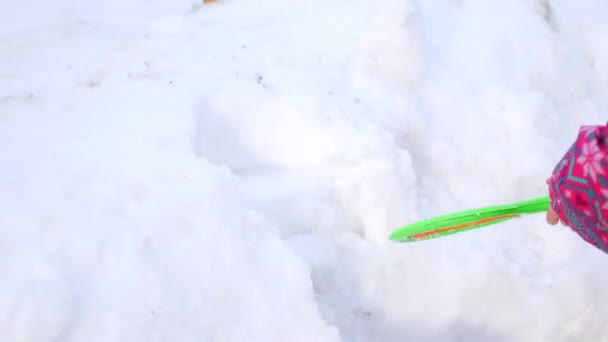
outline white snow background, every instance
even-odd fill
[[[193,0],[2,1],[0,7],[0,342],[378,341],[607,341],[608,257],[562,226],[547,226],[541,214],[471,232],[413,244],[396,244],[387,238],[399,226],[439,214],[546,195],[545,180],[582,125],[608,122],[608,2],[597,0],[423,0],[257,0],[223,0],[209,5]]]

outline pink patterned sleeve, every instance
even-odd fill
[[[551,206],[563,222],[582,237],[586,241],[608,254],[608,125],[600,125],[598,126],[584,126],[580,128],[577,138],[561,160],[557,164],[550,179],[549,194],[551,201]]]

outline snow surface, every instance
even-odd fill
[[[0,3],[0,338],[1,342],[149,341],[606,341],[608,305],[607,257],[564,228],[547,226],[540,214],[473,232],[415,244],[395,244],[387,239],[397,226],[442,213],[546,195],[544,180],[575,136],[580,125],[605,122],[608,105],[608,2],[597,0],[452,0],[221,1],[205,5],[195,0],[25,1]]]

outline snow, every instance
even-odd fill
[[[192,0],[167,1],[41,2],[30,0],[0,4],[0,273],[0,340],[5,342],[86,341],[600,341],[608,332],[602,318],[608,313],[606,257],[564,227],[547,227],[541,214],[471,232],[413,244],[395,244],[387,236],[398,226],[443,213],[546,195],[544,180],[583,124],[604,123],[608,96],[606,3],[598,0],[426,1],[259,1],[223,0],[208,4]]]

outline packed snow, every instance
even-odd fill
[[[220,0],[209,4],[194,0],[22,1],[0,3],[0,323],[0,342],[309,341],[602,341],[608,336],[608,276],[604,275],[608,258],[564,227],[546,225],[543,215],[534,215],[471,232],[410,244],[392,243],[387,237],[399,226],[439,214],[547,195],[545,181],[581,125],[607,122],[608,99],[608,2],[597,0],[489,0],[269,1]]]

